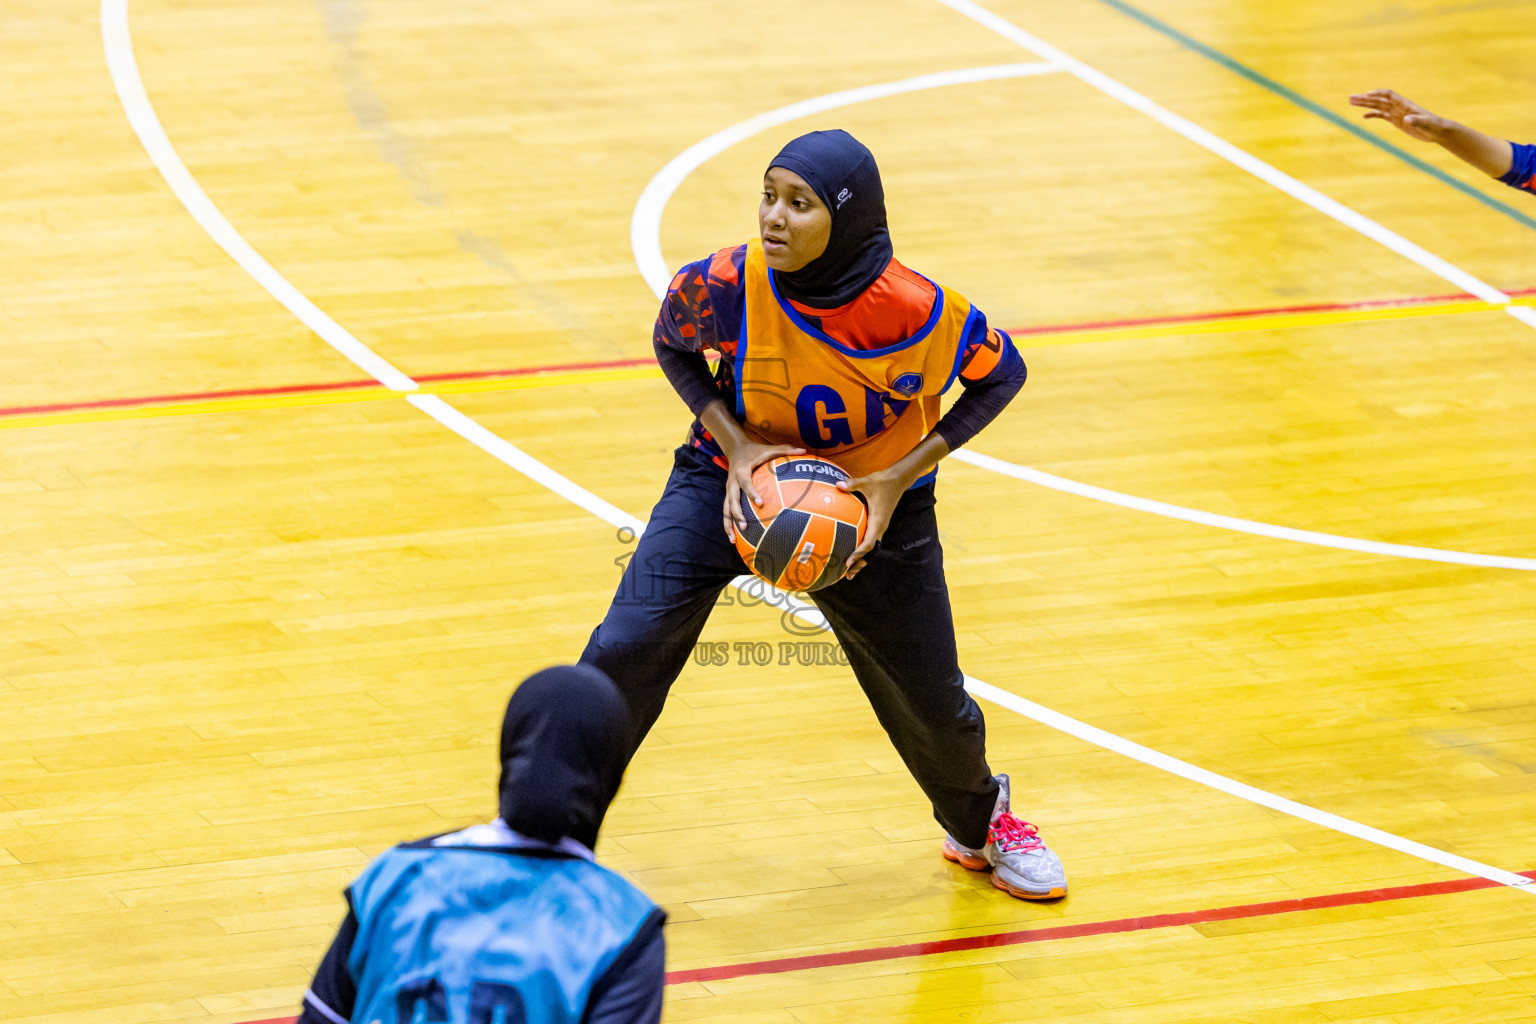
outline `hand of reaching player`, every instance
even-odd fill
[[[1438,144],[1453,155],[1495,178],[1501,178],[1511,170],[1514,154],[1513,145],[1507,140],[1486,134],[1468,126],[1430,112],[1389,89],[1378,89],[1349,97],[1351,105],[1367,108],[1366,118],[1386,120],[1413,138]]]
[[[1390,89],[1374,89],[1362,94],[1351,95],[1349,99],[1351,105],[1369,109],[1364,118],[1386,120],[1413,138],[1423,141],[1441,143],[1446,133],[1454,127],[1456,123],[1432,113]]]
[[[863,495],[868,508],[868,518],[864,540],[849,556],[845,578],[851,579],[865,567],[865,556],[882,537],[900,499],[913,481],[894,467],[838,483],[838,488],[847,491],[856,491]]]
[[[804,455],[804,449],[786,445],[765,445],[744,438],[732,448],[729,454],[729,465],[725,499],[723,511],[725,532],[734,544],[737,529],[745,525],[741,511],[741,497],[744,492],[756,506],[761,506],[764,502],[752,484],[752,475],[757,467],[779,456]]]

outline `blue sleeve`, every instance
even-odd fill
[[[738,337],[744,296],[744,268],[746,245],[741,245],[685,265],[674,277],[663,300],[653,332],[653,344],[695,354],[709,348],[724,352],[733,349]]]
[[[1536,145],[1512,143],[1513,151],[1513,162],[1510,170],[1498,180],[1520,190],[1536,193]]]
[[[653,345],[657,348],[665,347],[684,352],[698,353],[709,347],[713,332],[713,314],[706,282],[711,258],[706,258],[683,266],[674,277],[662,302],[653,331]]]
[[[353,1011],[356,997],[355,985],[347,966],[358,930],[358,920],[349,904],[349,912],[321,963],[309,988],[304,995],[302,1011],[295,1024],[347,1024]]]
[[[659,1024],[661,1013],[665,980],[665,945],[662,927],[666,915],[659,909],[642,925],[635,938],[594,987],[582,1024]]]

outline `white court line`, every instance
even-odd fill
[[[631,530],[637,538],[645,531],[645,522],[606,501],[540,462],[434,395],[419,394],[407,396],[408,402],[447,428],[525,476],[617,528]],[[792,594],[781,591],[752,575],[742,575],[732,582],[733,588],[751,601],[765,604],[790,614],[818,632],[831,627],[815,605]]]
[[[458,435],[523,475],[614,526],[632,530],[637,536],[644,531],[644,521],[622,510],[571,481],[434,395],[418,394],[406,397],[409,403]]]
[[[179,200],[218,245],[290,312],[337,351],[388,388],[398,391],[415,391],[418,385],[335,322],[272,267],[232,226],[191,175],[168,138],[144,88],[135,57],[128,23],[127,0],[103,0],[101,8],[102,33],[108,70],[128,120],[151,159]]]
[[[1266,537],[1365,553],[1462,565],[1536,571],[1536,559],[1501,556],[1412,546],[1347,537],[1262,523],[1159,502],[1074,481],[965,449],[951,453],[950,458],[987,470],[1052,489],[1135,510],[1184,521]]]
[[[1238,797],[1411,856],[1529,892],[1532,881],[1514,873],[1419,844],[1286,799],[1190,765],[1018,697],[969,676],[966,683],[973,692],[1025,716],[1131,758]],[[133,60],[127,16],[127,0],[101,0],[103,38],[112,77],[130,121],[157,167],[194,219],[212,235],[218,230],[232,235],[231,244],[220,243],[236,262],[281,302],[280,290],[293,288],[239,236],[192,179],[169,142],[146,95]],[[640,531],[641,522],[539,462],[433,395],[413,395],[407,399],[413,406],[519,472],[610,524]],[[380,381],[395,368],[336,325],[348,347],[322,336]],[[316,323],[335,324],[300,295],[301,301],[287,307],[313,328],[298,309],[313,309],[322,319]]]
[[[1505,312],[1516,319],[1532,327],[1536,327],[1536,310],[1522,306],[1512,305],[1505,308]]]
[[[747,119],[706,137],[668,162],[645,187],[633,211],[631,225],[631,246],[642,277],[659,299],[664,294],[672,276],[660,248],[661,217],[670,198],[687,177],[708,159],[768,129],[819,113],[879,98],[954,85],[1057,73],[1064,69],[1050,62],[989,66],[940,72],[831,93],[790,104]]]
[[[1363,215],[1167,109],[1138,92],[1024,30],[972,0],[937,0],[1106,94],[1139,111],[1183,137],[1415,263],[1461,289],[1488,302],[1505,305],[1513,316],[1510,296]],[[1522,321],[1531,322],[1527,317],[1518,316]]]
[[[1536,895],[1532,880],[1521,875],[1495,868],[1490,872],[1487,865],[1448,853],[1222,776],[1077,720],[967,675],[966,686],[972,694],[1014,711],[1023,716],[1096,745],[1194,782],[1362,840],[1514,887],[1525,887],[1525,891]]]
[[[1062,70],[1051,48],[1052,60],[1043,64],[1006,65],[940,73],[828,94],[793,104],[747,119],[704,138],[668,162],[645,187],[636,203],[631,220],[631,246],[643,277],[658,299],[664,296],[672,276],[661,250],[660,227],[667,203],[690,174],[705,162],[762,131],[808,115],[887,96],[964,83],[995,80]],[[1389,543],[1269,524],[1206,512],[1124,494],[1024,467],[962,448],[949,456],[972,465],[1044,487],[1156,515],[1249,534],[1362,553],[1480,567],[1536,571],[1536,559],[1494,555]],[[1536,310],[1520,307],[1506,307],[1509,313],[1536,327]],[[1377,225],[1379,231],[1414,251],[1432,261],[1443,262]],[[1473,286],[1488,287],[1446,263]],[[1374,224],[1330,200],[1325,200],[1369,225]]]
[[[293,286],[241,236],[201,188],[175,150],[149,100],[134,55],[127,0],[101,0],[101,17],[103,41],[109,72],[131,127],[172,191],[196,221],[251,277],[323,340],[379,382],[396,391],[416,392],[418,384],[351,334]],[[645,523],[566,478],[434,395],[406,394],[409,403],[450,430],[538,484],[614,526],[642,533]],[[825,619],[813,605],[744,574],[733,585],[748,598],[789,612],[816,629],[828,629]],[[1007,69],[978,69],[983,77],[1004,77]]]

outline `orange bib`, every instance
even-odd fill
[[[745,264],[745,297],[742,328],[735,358],[737,416],[750,435],[765,443],[794,445],[833,462],[855,477],[890,467],[914,449],[933,428],[940,414],[940,398],[957,376],[972,309],[963,297],[936,284],[936,303],[924,327],[913,337],[879,349],[865,350],[845,346],[811,325],[776,291],[759,239],[748,242]],[[918,483],[929,480],[930,466]]]

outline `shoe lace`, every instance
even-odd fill
[[[1017,818],[1006,812],[997,817],[991,824],[988,837],[989,841],[995,843],[999,852],[1014,852],[1041,848],[1045,845],[1040,838],[1036,827],[1030,823]]]

